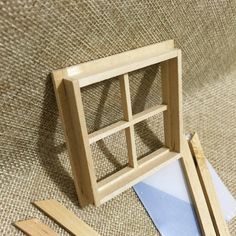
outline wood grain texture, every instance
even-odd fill
[[[80,171],[82,176],[81,177],[83,182],[81,186],[83,193],[89,201],[91,203],[98,205],[99,203],[97,199],[97,184],[91,151],[89,143],[88,133],[85,118],[80,88],[78,86],[78,82],[76,81],[64,80],[68,103],[70,109],[72,126],[73,126],[73,131],[75,135],[75,139],[76,141],[75,145],[79,148],[79,155],[75,158],[79,159],[79,165]]]
[[[133,71],[154,64],[158,63],[163,60],[163,61],[171,58],[176,56],[176,50],[174,47],[174,40],[168,40],[162,42],[131,50],[103,58],[83,63],[63,69],[57,70],[54,72],[61,72],[65,73],[65,77],[70,79],[79,81],[80,86],[83,87],[95,83]]]
[[[199,224],[201,228],[202,232],[203,235],[208,236],[216,236],[216,234],[210,214],[208,208],[206,201],[198,175],[191,152],[186,139],[183,136],[182,141],[182,152],[181,154],[183,158],[180,160],[182,160],[183,168],[192,198],[198,218]]]
[[[198,135],[195,133],[192,138],[189,142],[191,149],[193,157],[194,157],[197,168],[198,173],[205,196],[207,203],[211,216],[216,232],[217,236],[229,236],[230,234],[219,202],[216,193],[214,185],[212,181],[211,175],[208,169],[207,165],[207,161],[204,154]]]
[[[115,77],[121,74],[124,74],[130,72],[152,65],[159,63],[162,61],[168,60],[177,56],[178,50],[179,49],[173,49],[173,48],[162,52],[162,53],[158,54],[157,51],[152,52],[153,56],[149,55],[146,57],[142,57],[137,59],[126,58],[126,60],[123,59],[123,60],[118,62],[118,60],[113,62],[117,62],[119,63],[115,66],[108,61],[107,61],[102,70],[97,70],[97,65],[95,64],[89,68],[96,68],[96,71],[90,70],[89,74],[85,74],[85,77],[81,77],[81,75],[73,77],[70,78],[73,80],[78,80],[81,88],[82,87],[87,86],[96,83]],[[126,64],[125,65],[125,60],[128,63]],[[106,66],[109,65],[109,67]],[[129,60],[128,62],[127,59]]]
[[[133,125],[138,123],[151,117],[167,110],[167,105],[156,105],[143,111],[134,115],[133,116],[133,121],[132,119],[131,124],[133,124]]]
[[[166,104],[168,108],[164,113],[164,121],[165,141],[165,145],[171,149],[169,150],[177,151],[175,152],[180,152],[181,148],[181,141],[183,132],[182,109],[182,59],[181,52],[179,49],[178,53],[178,57],[165,61],[161,63],[162,90],[162,94],[163,104]]]
[[[125,121],[119,121],[115,123],[101,129],[94,132],[90,134],[89,135],[89,143],[91,144],[109,136],[124,129],[125,129],[130,126],[130,123]]]
[[[161,148],[161,149],[154,152],[145,157],[138,161],[138,167],[136,168],[127,167],[112,175],[98,183],[99,187],[98,192],[101,199],[101,204],[109,200],[120,193],[131,187],[135,184],[149,176],[153,174],[158,170],[163,167],[180,158],[180,154],[173,152],[169,152],[169,150],[165,148]]]
[[[59,236],[59,235],[46,225],[41,222],[40,220],[36,219],[28,219],[30,220],[19,221],[14,223],[15,226],[26,234],[30,236]]]
[[[52,199],[52,200],[37,201],[33,203],[37,206],[37,207],[45,213],[59,224],[71,233],[76,236],[99,236],[99,234],[83,221],[79,219],[76,215],[61,204],[57,201]]]
[[[53,81],[59,109],[62,120],[69,152],[74,180],[79,201],[82,207],[91,203],[97,206],[101,204],[96,180],[94,170],[93,162],[91,157],[90,144],[110,135],[120,130],[125,129],[128,149],[129,163],[130,167],[137,168],[137,161],[133,125],[139,122],[167,109],[167,105],[158,105],[152,108],[132,116],[128,76],[128,72],[158,63],[163,60],[168,60],[177,57],[179,50],[174,48],[174,44],[173,40],[168,40],[163,42],[125,52],[108,57],[57,70],[53,72]],[[124,120],[88,135],[83,108],[80,88],[104,80],[108,79],[115,76],[120,76],[121,92],[124,111]]]
[[[129,121],[119,121],[113,124],[96,131],[90,134],[89,135],[89,143],[91,144],[100,140],[108,136],[134,125],[142,121],[160,113],[167,110],[167,106],[165,105],[157,105],[153,107],[152,107],[134,115],[133,114],[133,118]]]
[[[124,74],[119,77],[120,86],[121,96],[123,110],[124,116],[124,120],[128,121],[132,120],[132,113],[131,100],[129,84],[129,79],[128,74]]]
[[[134,126],[132,125],[126,129],[125,130],[126,141],[127,145],[128,157],[128,163],[130,167],[137,168],[138,166],[137,157],[135,141],[134,128]]]
[[[86,191],[83,190],[84,186],[84,180],[89,179],[88,172],[83,172],[85,171],[81,168],[80,161],[81,157],[82,159],[81,153],[77,144],[76,139],[76,135],[74,131],[73,123],[72,122],[72,118],[68,102],[68,98],[66,93],[64,81],[63,79],[66,75],[66,70],[59,70],[52,73],[54,89],[60,116],[62,123],[63,128],[66,141],[67,148],[69,155],[72,172],[75,186],[80,206],[82,207],[87,205],[94,200],[87,196]]]
[[[97,206],[105,202],[124,191],[131,186],[154,172],[163,166],[167,165],[172,161],[182,157],[182,161],[198,215],[199,221],[202,229],[203,235],[214,236],[215,232],[196,170],[192,159],[191,154],[183,140],[182,101],[182,61],[181,50],[175,48],[172,40],[126,52],[109,57],[96,60],[60,70],[54,72],[55,91],[61,112],[60,113],[65,123],[64,127],[67,138],[72,168],[79,200],[83,206],[92,202]],[[86,125],[80,91],[82,87],[111,78],[116,76],[120,76],[121,94],[124,113],[124,120],[88,135]],[[129,166],[98,183],[96,182],[89,144],[99,140],[123,129],[126,129],[126,135],[129,153]],[[163,104],[156,106],[134,115],[132,113],[128,80],[128,72],[141,68],[161,62],[163,95]],[[138,161],[136,159],[133,125],[161,112],[164,112],[165,146],[164,150],[155,152]]]
[[[133,119],[132,112],[131,99],[130,95],[129,80],[128,74],[124,74],[119,77],[120,85],[121,97],[123,110],[124,118],[125,121],[130,121]],[[138,167],[137,158],[136,149],[134,131],[134,127],[135,126],[131,125],[125,129],[126,140],[128,152],[129,166],[136,168]]]
[[[161,63],[162,90],[162,94],[163,104],[167,104],[167,109],[164,113],[164,122],[165,144],[171,151],[180,152],[182,157],[181,159],[183,167],[187,181],[192,197],[198,217],[199,222],[202,230],[203,235],[212,236],[216,236],[214,229],[204,196],[194,163],[187,143],[183,136],[183,126],[182,103],[182,57],[180,49],[178,52],[178,57],[165,61]]]

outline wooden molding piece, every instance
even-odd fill
[[[211,175],[209,171],[207,166],[207,162],[197,133],[195,133],[192,138],[191,140],[190,138],[189,144],[191,148],[192,154],[195,160],[196,165],[198,173],[201,183],[205,196],[206,200],[211,216],[217,236],[229,236],[230,234],[222,211],[218,200],[217,197],[214,185],[212,181]]]
[[[53,200],[49,200],[39,201],[34,202],[35,206],[36,206],[46,214],[71,233],[76,236],[99,236],[99,234],[83,221],[79,219],[76,215],[61,204],[57,201],[52,199]]]
[[[14,223],[15,226],[26,234],[30,236],[59,236],[59,235],[46,225],[41,222],[40,220],[36,219],[28,219],[30,220],[19,221]]]
[[[77,65],[54,71],[53,74],[56,73],[57,75],[61,74],[65,78],[67,78],[71,80],[75,80],[79,81],[80,87],[84,87],[107,79],[131,72],[132,71],[142,68],[167,60],[176,56],[179,50],[174,48],[174,40],[168,40],[163,42],[150,45],[121,53],[107,57],[83,63]]]
[[[198,218],[198,219],[203,235],[208,236],[216,236],[215,230],[213,224],[207,205],[205,197],[202,188],[201,184],[199,180],[198,175],[190,149],[187,141],[184,136],[182,142],[182,157],[183,169],[185,173],[186,180],[188,184],[191,195],[195,208]]]

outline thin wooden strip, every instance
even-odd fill
[[[181,154],[183,158],[181,159],[183,163],[183,169],[185,173],[186,180],[188,183],[189,188],[195,208],[203,235],[210,236],[216,236],[216,234],[210,214],[208,208],[204,194],[202,188],[197,172],[192,155],[187,142],[183,136],[182,143],[182,152]]]
[[[208,209],[198,176],[187,142],[183,136],[182,103],[182,56],[180,50],[177,57],[161,63],[162,84],[163,92],[162,94],[163,98],[163,103],[167,104],[167,111],[164,112],[164,121],[165,141],[165,145],[172,151],[181,152],[183,168],[185,172],[185,176],[190,190],[197,214],[201,229],[202,229],[202,234],[208,236],[215,236],[215,232]]]
[[[72,77],[69,79],[79,81],[80,88],[81,87],[83,87],[96,83],[127,73],[140,69],[144,68],[148,66],[152,65],[177,57],[179,49],[170,49],[165,52],[159,55],[156,55],[152,57],[145,58],[141,58],[141,60],[137,60],[131,61],[131,59],[129,64],[126,63],[128,62],[121,62],[121,64],[116,66],[114,66],[110,63],[108,64],[112,66],[110,68],[106,68],[106,70],[98,71],[97,70],[92,75],[92,71],[84,77],[78,76]]]
[[[89,143],[91,144],[100,140],[104,138],[122,130],[130,126],[129,122],[123,121],[119,121],[111,125],[94,132],[90,134],[89,135]]]
[[[120,76],[119,80],[120,82],[120,87],[122,104],[124,116],[124,120],[129,121],[133,120],[132,119],[132,110],[130,92],[129,83],[129,79],[128,74],[123,74],[125,75]],[[135,143],[134,128],[132,124],[131,126],[125,129],[126,140],[127,144],[128,154],[129,162],[129,166],[136,168],[138,164],[137,165],[137,160],[136,147]]]
[[[131,126],[125,129],[126,140],[127,144],[128,153],[129,165],[130,166],[134,168],[137,168],[138,164],[137,159],[136,147],[135,142],[134,127],[132,124]]]
[[[162,112],[167,110],[167,106],[165,105],[158,105],[144,111],[134,115],[132,120],[128,122],[129,121],[119,121],[111,125],[89,134],[89,143],[91,144],[100,140],[108,136],[127,128],[130,126],[142,121]]]
[[[132,119],[131,124],[133,124],[133,125],[142,121],[149,118],[162,112],[167,110],[167,106],[165,105],[157,105],[153,107],[152,107],[134,115],[133,116],[133,121]]]
[[[162,88],[162,92],[163,102],[167,105],[167,109],[164,113],[164,119],[165,141],[165,145],[173,151],[180,152],[181,148],[181,140],[183,132],[182,109],[182,67],[181,52],[180,50],[178,57],[161,63]]]
[[[90,72],[85,75],[85,77],[81,77],[81,75],[69,78],[70,79],[79,81],[79,83],[80,87],[84,87],[90,85],[121,75],[127,73],[152,65],[177,57],[177,56],[179,49],[171,49],[159,55],[142,59],[140,60],[136,60],[130,61],[129,65],[125,62],[121,62],[121,64],[116,66],[113,66],[113,65],[109,63],[110,67],[109,67],[104,70],[99,71],[97,70],[94,72]]]
[[[174,40],[168,40],[163,42],[124,52],[104,58],[102,58],[95,60],[83,63],[77,65],[54,71],[56,73],[61,73],[66,74],[64,78],[68,78],[72,79],[79,80],[82,87],[101,80],[110,78],[119,75],[124,74],[130,72],[123,69],[130,69],[135,70],[137,66],[139,70],[139,66],[146,66],[142,63],[147,60],[165,54],[174,49]],[[130,65],[134,65],[135,63],[136,67],[130,68]],[[158,63],[155,59],[153,63]],[[96,79],[97,75],[100,77]]]
[[[138,161],[140,168],[141,168],[146,165],[151,165],[153,161],[154,161],[158,159],[159,159],[159,162],[161,157],[170,153],[170,150],[167,148],[163,147],[153,152],[142,158]],[[170,155],[174,154],[176,153],[173,153]],[[164,157],[167,158],[167,157],[169,156]]]
[[[28,219],[30,220],[19,221],[14,223],[14,225],[26,234],[30,236],[59,236],[59,235],[46,225],[41,222],[40,220],[36,219]]]
[[[62,69],[57,70],[54,72],[59,72],[63,71],[63,73],[66,73],[67,77],[69,77],[81,74],[82,77],[87,73],[90,71],[91,74],[91,68],[99,70],[105,70],[108,65],[111,64],[114,66],[119,65],[120,62],[129,63],[129,61],[138,58],[140,59],[163,53],[168,50],[174,48],[174,40],[172,39],[161,42],[149,45],[139,48],[135,48],[135,49],[123,52],[103,58],[100,58],[95,60],[82,63]]]
[[[69,154],[71,167],[75,186],[80,206],[83,207],[89,204],[89,203],[93,203],[93,199],[86,197],[88,196],[87,192],[91,189],[84,189],[84,186],[87,186],[87,182],[90,177],[88,172],[81,163],[83,158],[80,146],[77,142],[76,135],[74,129],[74,125],[72,121],[72,117],[69,106],[63,78],[66,76],[66,69],[53,72],[53,81],[56,98],[62,124],[64,131],[68,152]]]
[[[98,190],[98,193],[100,193],[100,202],[103,203],[131,187],[135,184],[147,177],[151,175],[156,171],[164,166],[177,159],[180,158],[180,154],[172,152],[167,152],[167,154],[165,149],[163,156],[162,154],[160,154],[149,160],[140,164],[138,162],[138,166],[136,169],[128,167],[124,169],[110,178],[108,180],[102,181],[97,184],[100,186]]]
[[[224,216],[218,200],[217,197],[214,185],[212,181],[211,175],[209,171],[207,166],[207,162],[197,133],[195,133],[192,138],[189,142],[193,156],[194,156],[196,165],[197,167],[198,173],[203,189],[207,203],[212,219],[216,232],[218,236],[225,235],[223,236],[228,236],[230,235],[225,219],[224,221]]]
[[[82,100],[81,92],[78,86],[78,82],[67,81],[65,81],[65,86],[68,102],[70,109],[71,117],[73,125],[73,132],[75,133],[76,143],[80,150],[80,155],[74,158],[80,158],[80,169],[77,169],[77,171],[81,171],[86,178],[86,179],[81,180],[85,183],[81,187],[84,194],[88,200],[96,205],[97,203],[96,187],[97,183],[93,162],[89,141],[85,117]]]
[[[130,170],[132,170],[133,169],[129,167],[125,167],[127,168],[124,168],[110,176],[99,182],[98,183],[98,187],[100,192],[103,188],[106,188],[109,184],[112,185],[114,184],[122,178],[124,178],[124,176],[128,174],[128,175],[131,174]],[[139,164],[143,165],[142,164],[148,161],[149,163],[150,159],[152,159],[158,156],[160,156],[169,153],[169,149],[165,148],[161,148],[144,157],[140,160],[139,159]]]
[[[119,77],[120,86],[121,96],[122,104],[124,115],[124,120],[129,121],[132,119],[132,113],[131,100],[130,96],[129,79],[128,74],[124,74]]]
[[[107,187],[108,185],[112,185],[123,178],[124,178],[124,175],[131,174],[130,169],[131,170],[133,170],[133,168],[127,167],[124,168],[116,172],[110,176],[98,182],[98,186],[99,190],[100,191]],[[152,159],[158,156],[160,156],[169,153],[169,149],[163,147],[142,158],[142,159],[138,161],[140,165],[141,165],[146,162],[148,162]]]
[[[172,138],[171,129],[171,121],[174,117],[172,112],[172,117],[171,114],[171,102],[173,102],[174,101],[170,99],[170,84],[171,80],[170,79],[169,66],[169,62],[167,61],[165,62],[160,63],[161,67],[161,74],[162,92],[162,100],[163,104],[166,104],[168,108],[163,113],[164,122],[165,146],[171,148],[171,142]],[[179,87],[176,87],[176,91],[178,88]]]
[[[41,210],[49,216],[67,230],[71,233],[76,236],[99,236],[99,234],[83,221],[79,219],[76,215],[61,204],[57,201],[53,199],[49,200],[39,201],[34,202],[35,205]]]

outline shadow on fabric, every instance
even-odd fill
[[[51,75],[48,75],[46,81],[45,85],[45,89],[43,103],[43,107],[40,119],[40,122],[38,134],[37,149],[39,157],[39,161],[44,168],[47,174],[50,178],[58,187],[62,193],[69,197],[72,202],[77,203],[77,199],[76,192],[74,185],[73,180],[69,172],[65,169],[60,160],[58,156],[61,153],[66,151],[66,146],[64,141],[62,144],[57,145],[55,139],[56,129],[58,121],[58,113],[55,95],[54,94],[53,84],[52,82]]]

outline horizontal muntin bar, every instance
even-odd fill
[[[162,148],[150,154],[138,161],[138,167],[136,168],[126,167],[112,175],[103,180],[98,183],[98,193],[100,200],[101,204],[107,201],[117,195],[141,181],[147,177],[155,173],[159,169],[167,165],[171,162],[180,158],[181,156],[179,153],[171,152],[166,148]]]
[[[167,105],[157,105],[153,107],[152,107],[134,115],[133,114],[133,119],[130,121],[119,121],[111,125],[89,134],[89,143],[91,144],[100,140],[104,138],[122,130],[129,127],[131,125],[133,125],[151,117],[164,111],[167,110]]]
[[[90,134],[89,135],[89,143],[91,144],[100,140],[104,138],[122,130],[130,126],[129,122],[125,121],[119,121],[115,123],[99,130],[94,132]]]
[[[154,106],[143,111],[134,115],[133,116],[133,120],[132,118],[131,124],[135,124],[147,119],[151,117],[167,110],[167,105],[157,105],[155,106]]]

